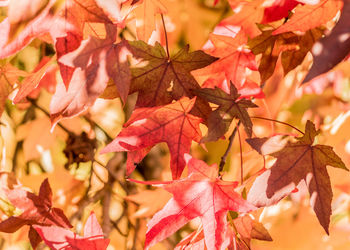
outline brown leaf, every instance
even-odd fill
[[[257,107],[257,106],[249,100],[245,99],[238,99],[240,96],[237,91],[236,87],[231,83],[230,94],[228,94],[219,88],[212,89],[208,88],[196,90],[193,90],[194,93],[200,97],[201,97],[209,102],[219,105],[219,107],[214,111],[210,113],[208,120],[208,134],[200,142],[215,141],[222,137],[227,131],[233,119],[237,118],[241,120],[244,126],[246,133],[250,138],[252,134],[252,127],[253,125],[248,114],[247,109]]]
[[[266,81],[274,72],[279,55],[281,54],[281,58],[284,71],[285,74],[297,67],[303,60],[315,41],[316,41],[323,35],[322,29],[315,28],[315,29],[307,31],[303,36],[299,36],[291,32],[284,33],[276,35],[273,35],[273,30],[269,30],[265,31],[260,35],[248,41],[248,45],[255,55],[262,54],[262,57],[259,66],[259,70],[262,82]]]
[[[294,69],[303,62],[304,59],[307,54],[311,49],[315,42],[316,42],[322,37],[324,29],[320,28],[317,28],[306,31],[304,35],[300,36],[297,37],[298,41],[298,45],[296,50],[289,50],[282,52],[281,59],[284,72],[284,76],[285,75],[289,72]]]
[[[199,85],[190,72],[194,70],[207,66],[217,59],[209,55],[200,50],[189,53],[189,47],[187,46],[174,55],[169,58],[168,57],[163,47],[158,43],[153,46],[148,45],[142,41],[135,41],[129,42],[133,55],[137,58],[143,59],[143,63],[147,62],[147,65],[143,67],[135,67],[131,69],[132,79],[130,93],[138,92],[137,107],[149,107],[162,105],[171,103],[172,100],[179,100],[182,96],[193,97],[192,89],[200,89]],[[192,111],[193,114],[206,118],[210,110],[209,104],[200,98],[197,98],[195,107]]]
[[[332,193],[330,179],[328,175],[326,167],[327,165],[348,170],[343,162],[330,146],[322,145],[313,145],[315,136],[319,134],[312,122],[308,121],[305,129],[305,133],[302,137],[298,137],[296,142],[288,142],[284,148],[276,152],[266,151],[262,149],[263,147],[272,148],[268,145],[271,140],[266,140],[266,138],[256,138],[250,140],[250,144],[254,149],[263,154],[268,153],[272,156],[278,158],[273,166],[257,177],[248,195],[248,200],[257,206],[268,206],[276,203],[283,198],[291,193],[301,181],[306,181],[310,195],[310,203],[314,210],[320,223],[327,233],[330,221]],[[276,141],[272,141],[274,145]]]
[[[237,231],[243,239],[245,242],[249,243],[251,239],[255,239],[267,241],[272,241],[272,239],[269,233],[262,223],[252,219],[249,214],[244,216],[241,216],[235,219],[233,222]]]

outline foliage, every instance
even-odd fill
[[[178,0],[16,0],[0,0],[0,144],[1,148],[0,181],[1,247],[68,249],[313,249],[345,249],[349,244],[350,185],[347,165],[350,161],[349,119],[350,113],[349,37],[350,1],[346,0]]]

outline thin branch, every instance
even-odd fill
[[[165,35],[166,46],[167,56],[169,60],[170,56],[168,42],[167,32],[164,19],[163,14],[161,14],[162,21]]]
[[[124,33],[127,32],[132,36],[132,38],[136,40],[137,38],[136,36],[130,28],[126,25],[122,31],[120,33],[120,37],[126,39]]]
[[[110,220],[110,222],[113,226],[118,232],[118,233],[124,237],[126,237],[129,235],[127,234],[122,232],[117,223],[112,220]]]
[[[237,124],[237,125],[229,138],[229,144],[224,154],[221,158],[221,160],[219,166],[219,173],[223,171],[223,168],[226,162],[226,158],[227,158],[229,152],[230,152],[233,142],[235,136],[237,132],[238,128],[241,123],[241,121],[240,120]]]
[[[109,178],[108,183],[109,184],[105,185],[105,190],[104,195],[102,201],[102,228],[104,233],[107,238],[111,230],[111,224],[110,213],[111,193],[109,189],[113,182],[112,178]]]
[[[87,122],[101,130],[106,136],[108,140],[108,142],[112,141],[113,139],[100,125],[87,116],[86,115],[82,117],[87,121]]]
[[[135,225],[134,232],[133,242],[131,250],[136,250],[137,248],[136,249],[136,245],[138,238],[138,232],[140,228],[140,219],[138,218],[137,217]]]
[[[278,123],[283,124],[292,128],[296,130],[302,134],[304,135],[304,132],[303,132],[297,128],[292,125],[285,122],[280,121],[273,119],[261,117],[252,116],[249,118],[259,119],[271,121]]]
[[[91,161],[91,174],[94,173],[97,178],[98,178],[100,182],[104,184],[106,183],[103,179],[98,173],[95,169],[94,166],[93,162],[96,160],[92,160],[94,161]],[[100,163],[99,165],[101,165]]]
[[[47,116],[50,118],[50,115],[45,109],[38,105],[34,99],[30,98],[27,97],[27,99],[33,106],[41,111]],[[72,132],[64,126],[62,124],[58,123],[56,124],[61,128],[68,134],[75,134]]]
[[[243,168],[243,162],[242,147],[241,137],[240,134],[239,129],[237,129],[239,141],[240,157],[240,166],[241,174],[240,172],[241,176],[241,185],[243,185],[243,175],[244,177]]]

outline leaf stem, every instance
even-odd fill
[[[167,32],[166,28],[163,14],[161,14],[162,21],[165,35],[166,46],[167,56],[169,60],[170,57],[169,48],[168,41]]]
[[[27,100],[36,108],[43,112],[44,114],[50,118],[50,115],[45,109],[38,105],[34,99],[27,97]],[[68,134],[74,134],[74,133],[64,126],[62,124],[58,123],[56,124],[61,128]]]
[[[285,122],[280,121],[273,119],[261,117],[253,116],[249,117],[255,119],[259,119],[271,121],[278,123],[283,124],[292,128],[296,130],[302,134],[304,135],[304,132],[303,132],[294,126]]]
[[[219,172],[220,174],[223,170],[223,168],[226,162],[226,159],[228,155],[229,151],[230,151],[233,144],[233,141],[236,134],[239,126],[241,123],[241,121],[240,120],[237,124],[237,125],[233,131],[230,137],[229,138],[229,144],[224,154],[221,158],[221,160],[219,166]]]

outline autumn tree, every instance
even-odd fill
[[[350,183],[347,165],[350,160],[350,77],[349,73],[350,35],[350,0],[90,0],[0,0],[0,143],[1,147],[0,180],[1,248],[68,249],[296,249],[348,249],[350,245],[349,235]]]

